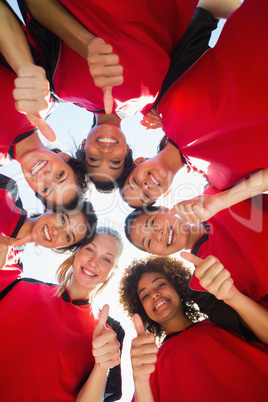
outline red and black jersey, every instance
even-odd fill
[[[247,342],[239,336],[215,325],[208,320],[204,320],[191,326],[180,332],[169,334],[159,350],[155,372],[151,374],[150,381],[155,402],[164,402],[177,401],[190,402],[197,401],[201,402],[214,401],[220,402],[249,401],[263,402],[267,395],[268,369],[268,347],[261,343]]]
[[[12,92],[14,88],[14,79],[16,78],[16,74],[8,69],[8,68],[0,64],[0,80],[1,90],[0,101],[1,119],[0,142],[0,165],[1,163],[1,159],[5,159],[7,155],[8,151],[13,144],[32,134],[37,130],[36,126],[31,123],[24,114],[18,112],[15,107],[15,102],[13,97]]]
[[[92,354],[92,336],[96,321],[88,299],[82,299],[72,300],[67,290],[60,296],[56,295],[57,285],[42,282],[29,278],[22,278],[20,269],[3,268],[0,272],[0,319],[4,326],[4,330],[0,332],[1,364],[0,372],[1,378],[1,400],[6,401],[74,401],[79,390],[88,376],[94,364],[94,358]]]
[[[113,52],[119,55],[120,63],[124,69],[124,84],[113,87],[114,111],[124,114],[134,114],[138,110],[147,113],[151,108],[160,90],[161,86],[169,67],[172,52],[185,31],[193,15],[197,4],[197,0],[190,0],[186,2],[179,0],[164,2],[160,0],[139,0],[134,2],[126,0],[107,1],[89,0],[81,2],[75,2],[67,0],[61,0],[62,4],[76,16],[92,34],[103,39],[107,43],[113,45]],[[96,87],[89,71],[87,61],[62,42],[60,50],[60,54],[53,77],[53,85],[56,95],[65,101],[72,102],[93,112],[103,112],[103,92],[101,88]],[[31,36],[38,51],[40,41],[33,36],[37,35],[37,25],[25,7],[24,0],[19,0],[20,6]]]
[[[189,164],[205,172],[211,184],[221,190],[225,189],[239,182],[258,170],[268,166],[267,145],[267,134],[268,124],[267,111],[268,103],[267,99],[268,85],[267,75],[268,67],[268,53],[263,51],[267,44],[268,27],[266,21],[266,17],[268,10],[268,3],[264,0],[253,1],[245,0],[239,9],[233,13],[226,23],[215,47],[209,50],[182,76],[171,86],[159,103],[158,110],[162,117],[163,130],[170,139],[175,142]]]
[[[268,195],[263,194],[244,201],[220,212],[203,224],[206,229],[206,233],[199,238],[191,250],[192,253],[203,259],[210,255],[217,257],[224,266],[231,274],[235,285],[239,291],[268,308],[268,256],[266,250],[266,246],[268,235]],[[236,322],[238,316],[234,311],[222,301],[218,300],[203,289],[194,275],[190,285],[190,295],[198,304],[203,312],[209,315],[210,319],[218,324],[225,326],[226,321],[228,326],[238,331],[228,321],[234,314]],[[216,194],[220,192],[208,185],[205,189],[204,194]]]
[[[6,236],[16,238],[19,231],[24,223],[27,216],[27,212],[23,208],[23,206],[18,194],[18,188],[16,182],[12,179],[0,174],[0,234]],[[7,257],[7,264],[12,265],[20,264],[21,268],[22,266],[20,261],[25,247],[10,247],[9,253]]]

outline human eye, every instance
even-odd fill
[[[134,177],[133,180],[136,186],[140,185],[139,184],[138,182]]]
[[[65,219],[63,214],[61,214],[60,217],[62,225],[66,224],[65,223]]]
[[[149,295],[148,294],[144,294],[141,299],[143,301],[145,301],[148,297]]]
[[[166,282],[161,282],[163,283],[159,283],[157,287],[160,288],[164,287],[166,284]]]
[[[93,249],[89,247],[88,247],[85,249],[91,253],[94,253]]]
[[[87,158],[92,162],[96,162],[100,160],[97,158],[91,157]]]
[[[150,249],[151,243],[151,239],[149,239],[148,242],[148,249]]]
[[[144,194],[147,199],[151,200],[151,198],[148,194]]]
[[[43,194],[48,192],[49,188],[49,187],[50,186],[46,185],[41,192]]]
[[[117,165],[121,163],[121,161],[119,160],[112,160],[111,163]]]
[[[155,218],[153,218],[151,222],[151,227],[153,227],[155,222]]]
[[[64,173],[64,171],[62,171],[57,175],[57,179],[61,179],[63,177]]]
[[[109,258],[105,257],[102,259],[106,262],[110,264],[111,262],[111,260]]]
[[[70,235],[67,233],[66,236],[67,242],[69,243],[71,239]]]

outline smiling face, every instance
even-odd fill
[[[57,154],[51,151],[42,149],[44,150],[36,150],[26,153],[20,160],[21,165],[26,181],[33,190],[38,193],[45,199],[51,203],[59,205],[64,205],[77,196],[77,187],[74,173],[71,167],[66,162],[63,158],[67,159],[71,157],[62,153]]]
[[[177,320],[182,311],[181,301],[179,296],[175,289],[162,273],[156,272],[145,272],[141,277],[139,281],[137,290],[138,296],[145,311],[149,318],[158,323],[165,328],[171,320]]]
[[[73,280],[71,286],[86,289],[89,291],[105,281],[109,275],[110,271],[117,266],[117,262],[121,253],[121,249],[117,241],[114,237],[107,234],[102,233],[100,234],[96,234],[93,241],[87,245],[79,249],[75,257],[73,264]]]
[[[48,212],[37,218],[34,222],[32,228],[32,241],[33,241],[42,246],[48,248],[56,248],[70,246],[80,241],[85,237],[87,230],[85,219],[82,212],[71,212],[70,214],[62,213],[57,213]]]
[[[88,135],[86,141],[82,147],[86,153],[86,166],[87,172],[96,177],[96,181],[103,182],[111,181],[118,178],[122,174],[124,167],[124,163],[128,150],[125,136],[119,128],[110,124],[101,124],[93,128]]]
[[[161,159],[158,154],[156,157],[146,160],[143,158],[136,159],[135,164],[137,165],[127,178],[122,193],[127,202],[134,207],[139,207],[145,204],[151,204],[168,191],[174,177],[164,164],[161,164]]]
[[[169,255],[182,250],[182,249],[186,248],[189,238],[190,233],[188,224],[184,223],[181,219],[168,213],[159,211],[153,211],[153,212],[141,214],[131,223],[130,236],[132,243],[139,248],[152,254],[165,255]]]

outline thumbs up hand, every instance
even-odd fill
[[[135,314],[133,317],[133,320],[137,334],[137,337],[132,340],[131,351],[131,360],[134,378],[149,379],[150,375],[155,369],[155,364],[157,360],[157,355],[158,349],[155,342],[155,338],[153,334],[149,333],[145,333],[144,327],[141,319],[139,315]]]
[[[119,349],[120,345],[116,338],[115,332],[105,326],[108,317],[109,311],[109,305],[104,305],[101,311],[99,316],[99,320],[95,328],[93,333],[92,350],[93,355],[95,358],[95,363],[99,365],[99,367],[107,369],[112,368],[119,364],[120,364],[120,351]]]

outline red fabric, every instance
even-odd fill
[[[257,301],[268,295],[268,258],[267,249],[268,227],[268,195],[264,194],[244,201],[228,209],[223,210],[207,221],[210,226],[209,239],[201,245],[197,253],[200,258],[204,258],[210,255],[215,255],[230,272],[236,287],[243,293]],[[191,282],[190,287],[195,290],[204,290],[200,285],[195,275]],[[219,193],[219,191],[207,185],[204,194],[214,194]]]
[[[108,0],[90,0],[84,1],[60,0],[94,35],[103,38],[105,42],[112,45],[115,53],[119,55],[120,62],[124,68],[124,83],[119,86],[113,87],[114,105],[114,110],[124,111],[133,115],[137,110],[141,110],[145,113],[150,109],[160,89],[164,78],[169,68],[170,60],[169,55],[189,24],[197,4],[197,0],[188,0],[187,2],[180,0],[171,1],[153,0],[139,0],[135,1],[119,0],[112,1]],[[58,96],[67,101],[74,102],[90,111],[104,110],[102,89],[96,87],[89,73],[87,62],[63,43],[59,61],[54,79],[54,87]]]
[[[9,70],[4,66],[0,64],[0,85],[1,89],[0,104],[0,108],[1,112],[0,117],[1,122],[0,129],[0,162],[1,164],[1,159],[5,159],[7,153],[13,142],[18,135],[24,134],[32,130],[36,130],[36,126],[31,123],[26,117],[26,116],[18,112],[15,108],[15,102],[13,97],[12,92],[14,88],[14,79],[16,78],[16,74]]]
[[[16,284],[0,302],[0,320],[3,325],[3,329],[0,333],[1,365],[0,371],[1,385],[1,401],[65,401],[74,401],[82,382],[88,375],[94,363],[94,359],[92,355],[92,335],[95,324],[95,320],[90,305],[77,305],[64,301],[62,297],[55,296],[56,286],[36,282],[30,283],[22,281]],[[1,289],[18,276],[19,270],[2,269],[0,273],[0,285]]]
[[[268,117],[267,112],[268,102],[267,98],[268,86],[267,74],[268,68],[268,53],[263,50],[267,47],[268,26],[267,22],[268,4],[266,0],[245,0],[241,7],[229,18],[224,27],[218,42],[214,48],[209,50],[166,92],[159,105],[158,110],[163,118],[163,129],[166,135],[177,144],[179,149],[190,163],[198,168],[206,171],[209,181],[216,187],[222,190],[235,184],[257,170],[268,166],[267,145]],[[203,159],[207,163],[204,169]]]
[[[0,227],[0,234],[2,235],[11,236],[15,229],[16,229],[22,214],[22,210],[17,207],[12,196],[9,191],[0,188],[0,208],[1,212]],[[20,225],[21,226],[23,222],[21,222]]]
[[[232,402],[239,401],[249,402],[254,401],[261,402],[265,400],[267,395],[268,369],[268,347],[262,344],[259,348],[256,343],[245,342],[242,338],[214,325],[209,320],[205,320],[169,339],[162,345],[158,353],[158,358],[155,372],[151,376],[150,380],[155,402],[165,402],[176,401],[191,402],[195,401],[204,402],[211,401],[224,402],[228,401]]]

